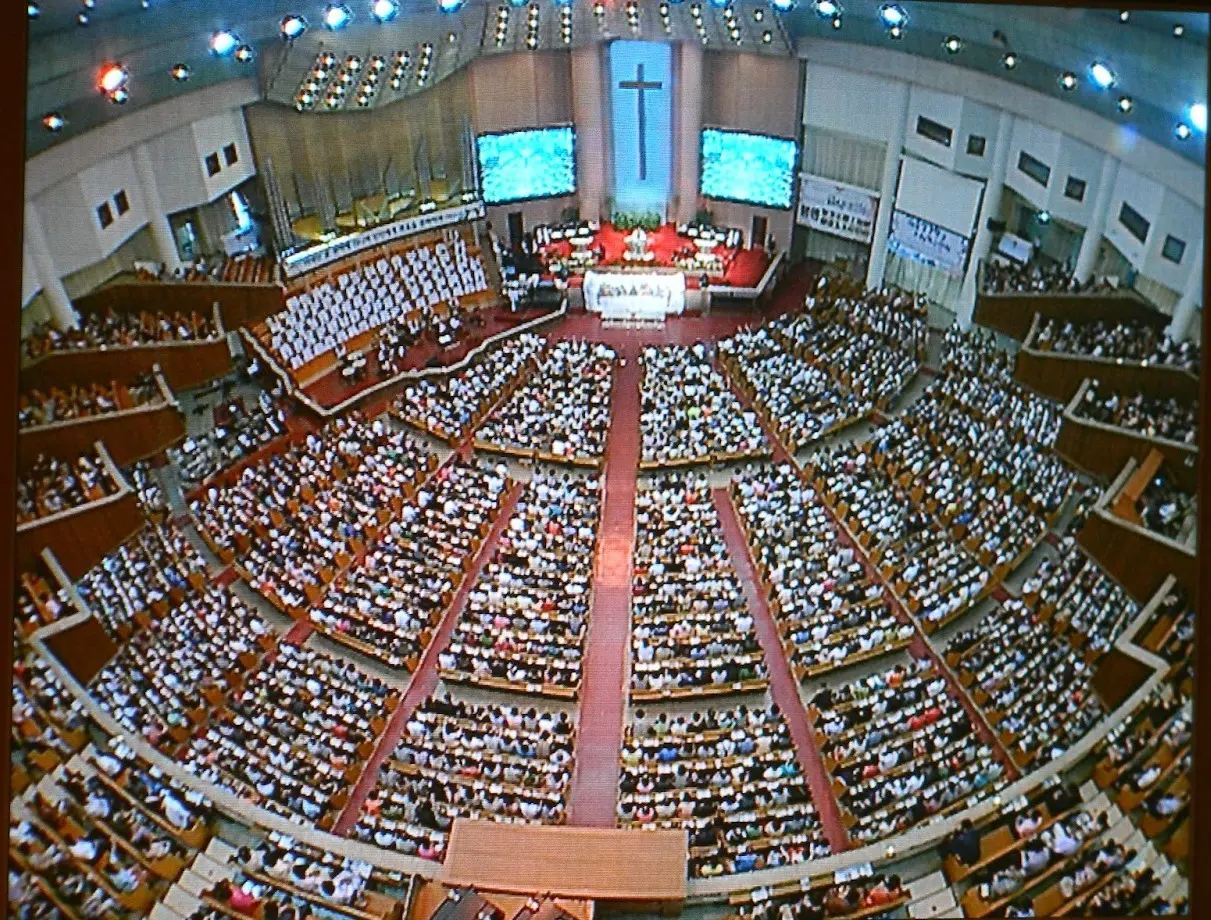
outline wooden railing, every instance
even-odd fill
[[[1083,321],[1092,320],[1144,322],[1159,330],[1169,323],[1169,318],[1158,311],[1142,297],[1133,291],[1108,293],[1007,293],[999,294],[981,293],[977,295],[974,318],[976,323],[995,330],[1019,341],[1025,340],[1036,315],[1059,320]]]

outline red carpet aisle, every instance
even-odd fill
[[[347,805],[334,825],[333,834],[344,835],[356,824],[363,803],[376,784],[380,767],[389,754],[394,750],[410,716],[423,701],[431,695],[438,682],[438,656],[448,644],[458,619],[465,607],[471,590],[483,568],[494,555],[500,536],[511,517],[524,488],[520,483],[509,491],[490,532],[441,621],[433,638],[423,655],[402,699],[393,714],[350,797]]]
[[[751,555],[743,529],[727,490],[721,488],[712,490],[712,498],[717,511],[729,555],[739,577],[769,671],[770,693],[786,721],[797,751],[799,763],[819,813],[826,837],[835,854],[848,848],[848,834],[842,821],[837,801],[831,790],[831,780],[815,740],[815,729],[807,715],[799,693],[799,685],[792,673],[784,652],[781,639]]]
[[[632,344],[619,350],[628,363],[618,369],[614,383],[611,427],[608,439],[604,486],[605,491],[594,586],[594,596],[584,659],[574,772],[568,814],[569,824],[596,827],[614,827],[616,820],[616,804],[620,771],[619,753],[623,732],[623,718],[630,651],[629,630],[636,482],[640,451],[639,348]]]

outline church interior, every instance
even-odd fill
[[[1192,895],[1195,620],[1202,595],[1200,474],[1208,13],[898,0],[29,0],[17,407],[8,904],[19,920],[593,920],[596,916],[701,920],[852,920],[1189,914]]]

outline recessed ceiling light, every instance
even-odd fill
[[[109,64],[103,68],[98,78],[98,86],[102,92],[112,93],[125,85],[129,78],[129,72],[122,64]]]
[[[1050,216],[1049,211],[1043,210],[1038,212],[1037,217],[1040,223],[1047,224],[1050,220]]]
[[[893,25],[888,31],[891,38],[899,40],[898,39],[902,38],[904,31],[902,26],[898,25]]]
[[[828,18],[838,15],[840,11],[838,4],[832,0],[816,0],[815,7],[817,14],[824,18]]]
[[[839,30],[842,26],[842,19],[839,15],[832,18],[832,26],[834,30]]]
[[[1011,70],[1017,67],[1019,59],[1015,52],[1007,52],[1002,59],[1003,66],[1007,69]]]
[[[1113,86],[1116,81],[1115,73],[1105,64],[1101,62],[1095,62],[1089,69],[1090,76],[1096,85],[1103,89],[1107,89]]]
[[[82,0],[83,6],[88,9],[92,9],[95,8],[95,0]]]
[[[27,5],[27,14],[30,19],[36,19],[40,14],[40,7],[38,3],[34,2],[29,2]]]
[[[1128,21],[1130,17],[1130,12],[1126,10],[1122,10],[1119,15],[1119,20],[1124,23]]]
[[[888,3],[883,5],[879,9],[879,14],[884,24],[888,27],[903,26],[907,20],[907,15],[902,7],[896,4],[892,4]]]
[[[342,4],[329,4],[324,11],[324,22],[327,27],[333,30],[337,30],[347,25],[352,20],[352,14],[348,7]]]
[[[171,69],[170,73],[174,80],[181,81],[188,80],[191,74],[190,68],[185,63],[178,63]]]
[[[1117,102],[1117,107],[1120,112],[1124,114],[1130,113],[1134,107],[1134,101],[1128,96],[1124,95],[1119,98]]]
[[[945,49],[952,54],[957,53],[962,48],[962,43],[959,37],[954,35],[951,35],[945,39],[943,44]]]
[[[438,0],[439,9],[443,12],[449,13],[457,11],[463,4],[464,0]]]
[[[89,17],[87,13],[82,9],[77,15],[76,19],[78,24],[82,26],[87,26],[89,22]]]
[[[771,5],[777,10],[781,12],[789,12],[795,5],[795,0],[771,0]]]
[[[1062,88],[1067,91],[1075,90],[1077,84],[1077,79],[1076,74],[1070,71],[1065,71],[1059,78],[1059,83]]]
[[[764,17],[764,11],[758,7],[753,13],[755,21],[759,22],[763,21]]]
[[[1197,103],[1190,106],[1187,113],[1191,125],[1200,132],[1205,132],[1207,128],[1207,108],[1205,103]]]
[[[307,27],[306,19],[302,15],[291,14],[282,19],[280,25],[280,31],[283,38],[289,41],[296,39],[306,31]]]
[[[1181,140],[1186,140],[1191,136],[1192,130],[1186,123],[1179,123],[1175,128],[1175,135]]]
[[[254,58],[254,52],[251,46],[247,44],[241,44],[236,50],[234,54],[235,59],[241,63],[250,63]]]
[[[239,44],[239,38],[235,34],[228,30],[220,30],[212,35],[209,43],[212,51],[220,56],[224,56],[231,53]]]
[[[1174,37],[1181,38],[1184,34],[1184,25],[1179,23],[1174,25],[1173,29],[1173,33]]]
[[[762,35],[762,43],[768,44],[772,42],[772,32],[765,30]]]
[[[52,133],[57,132],[62,129],[65,124],[65,120],[61,114],[57,112],[51,112],[43,117],[42,122],[46,129]]]
[[[129,99],[129,92],[124,88],[119,88],[109,95],[110,100],[115,104],[122,105]]]

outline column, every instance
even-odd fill
[[[46,295],[50,308],[52,323],[58,329],[75,328],[78,324],[78,318],[55,265],[45,234],[40,216],[33,202],[26,200],[25,205],[24,224],[25,238],[41,288]]]
[[[678,128],[676,136],[676,184],[674,188],[677,204],[676,211],[672,216],[678,223],[688,223],[695,218],[698,208],[700,176],[700,140],[702,125],[703,99],[702,93],[704,53],[700,44],[691,40],[678,44],[679,70],[675,117]]]
[[[1188,247],[1187,251],[1193,250],[1194,255],[1185,287],[1174,311],[1172,322],[1168,329],[1170,337],[1179,342],[1184,341],[1188,336],[1191,324],[1197,315],[1197,307],[1201,305],[1204,257],[1202,240],[1200,239],[1194,246]]]
[[[595,42],[571,51],[571,72],[577,154],[576,161],[578,194],[581,218],[592,221],[601,219],[603,214],[608,158],[604,104],[605,96],[602,55],[604,46]]]
[[[977,221],[977,227],[959,300],[958,319],[963,330],[970,328],[978,292],[979,268],[982,261],[987,257],[992,245],[992,233],[988,228],[989,220],[997,218],[1001,207],[1014,121],[1012,113],[1002,111],[999,118],[997,138],[992,160],[992,169],[986,185]]]
[[[1108,154],[1104,160],[1092,214],[1084,234],[1078,254],[1074,274],[1076,280],[1083,284],[1090,278],[1097,258],[1099,248],[1104,234],[1109,206],[1113,192],[1119,166],[1119,161]]]
[[[867,289],[880,288],[883,284],[887,253],[887,244],[901,157],[903,151],[908,113],[909,87],[907,83],[897,83],[886,104],[892,118],[881,186],[881,196],[874,229],[866,282]]]
[[[152,159],[145,145],[141,145],[134,150],[134,161],[144,199],[149,228],[158,259],[163,262],[170,273],[182,268],[181,261],[171,227],[158,188]]]

